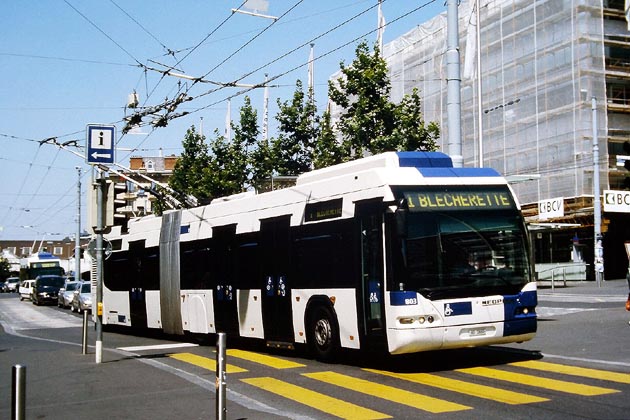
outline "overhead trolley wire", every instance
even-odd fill
[[[132,54],[97,25],[84,14],[80,11],[67,0],[63,1],[78,14],[82,17],[102,34],[106,37],[120,49],[124,52],[131,58],[140,66],[143,64]]]

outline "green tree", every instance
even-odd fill
[[[210,144],[210,154],[209,161],[204,170],[203,179],[211,197],[219,197],[234,194],[244,191],[252,185],[252,164],[249,158],[257,149],[259,130],[257,120],[257,112],[251,105],[250,97],[245,96],[244,104],[240,109],[240,118],[238,124],[231,123],[234,134],[234,139],[230,142],[215,129],[215,137]]]
[[[337,80],[329,82],[329,98],[344,109],[337,124],[342,137],[341,150],[347,160],[363,157],[365,153],[375,154],[390,151],[420,150],[427,151],[437,150],[436,142],[440,134],[439,124],[433,122],[425,123],[422,113],[421,99],[416,88],[411,93],[404,96],[399,105],[390,101],[391,83],[388,76],[386,62],[380,55],[377,45],[371,54],[365,41],[356,48],[356,57],[350,66],[341,65],[342,76]]]
[[[318,135],[313,152],[313,160],[314,168],[317,169],[326,167],[344,162],[350,155],[349,150],[344,150],[342,146],[337,140],[332,126],[330,112],[326,110],[319,121],[319,128]]]
[[[314,144],[317,137],[318,128],[316,124],[316,107],[314,101],[312,88],[306,95],[303,89],[302,82],[297,79],[296,88],[292,100],[283,102],[278,99],[279,113],[275,116],[279,124],[279,134],[272,145],[273,155],[277,164],[276,169],[279,175],[297,175],[312,170],[313,150]]]
[[[205,141],[205,137],[197,133],[193,125],[187,131],[186,135],[182,143],[183,147],[183,151],[174,168],[172,176],[169,179],[169,186],[175,191],[174,195],[185,207],[187,202],[186,197],[190,195],[194,196],[200,204],[208,202],[211,196],[204,182],[203,175],[204,168],[208,167],[209,161],[208,147]]]
[[[373,154],[395,149],[392,144],[391,134],[395,125],[395,106],[389,99],[391,85],[387,72],[386,61],[381,57],[377,45],[371,54],[365,41],[357,46],[356,57],[350,66],[340,63],[342,76],[334,81],[329,81],[329,98],[336,104],[344,108],[345,112],[341,115],[337,127],[341,133],[345,148],[350,150],[353,158],[361,158],[366,151]]]
[[[11,267],[9,261],[3,257],[0,257],[0,280],[4,280],[9,277],[10,277],[11,273]]]
[[[414,88],[411,94],[406,94],[396,108],[396,123],[394,131],[392,134],[392,143],[396,145],[396,150],[403,151],[433,151],[437,150],[437,141],[440,135],[440,129],[438,124],[434,122],[425,123],[422,113],[421,99],[420,99],[417,88]]]
[[[246,174],[246,159],[240,144],[236,143],[230,143],[224,136],[219,134],[218,130],[215,130],[215,137],[210,144],[210,157],[209,164],[203,169],[203,178],[210,194],[214,198],[234,194],[242,191]]]
[[[257,190],[262,190],[274,173],[274,169],[276,166],[276,158],[273,153],[270,143],[267,139],[262,139],[258,141],[257,148],[250,153],[251,175],[251,185]]]

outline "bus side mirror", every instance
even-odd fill
[[[397,232],[398,237],[403,238],[407,238],[407,216],[408,210],[402,208],[398,208],[395,212],[396,234]]]

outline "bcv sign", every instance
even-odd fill
[[[558,197],[556,198],[548,199],[539,201],[538,208],[539,220],[546,220],[550,219],[564,216],[564,197]]]
[[[630,191],[604,190],[604,204],[603,202],[604,211],[609,212],[615,212],[630,213]]]

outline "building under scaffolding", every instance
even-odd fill
[[[479,31],[476,31],[474,1],[462,0],[459,9],[459,26],[462,73],[461,93],[464,166],[494,167],[506,176],[540,174],[540,179],[512,184],[531,226],[541,228],[533,235],[537,263],[561,263],[582,260],[593,270],[593,135],[591,99],[596,98],[597,131],[599,151],[600,190],[630,190],[630,171],[624,167],[626,155],[630,155],[630,39],[623,0],[479,0]],[[446,62],[446,12],[384,46],[384,56],[389,65],[393,100],[397,101],[417,87],[423,101],[425,121],[438,121],[442,129],[441,150],[447,151]],[[624,244],[630,237],[629,214],[604,211],[602,225],[606,266],[605,278],[624,278],[628,264]],[[539,203],[559,198],[563,206],[562,214],[549,218],[539,214]],[[480,84],[477,73],[477,57],[480,57]]]

